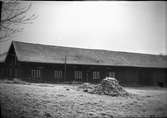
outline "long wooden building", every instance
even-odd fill
[[[37,44],[27,43],[23,42],[13,41],[8,51],[0,56],[0,74],[1,78],[18,78],[22,79],[26,81],[39,82],[65,82],[63,81],[69,82],[73,81],[90,82],[98,82],[102,79],[108,76],[115,77],[119,80],[122,85],[130,85],[128,86],[137,85],[144,85],[153,86],[151,85],[160,86],[167,86],[167,56],[156,55],[133,53],[123,52],[102,50],[86,49],[66,47]]]

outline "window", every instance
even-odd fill
[[[40,69],[32,69],[32,78],[40,78],[41,74]]]
[[[111,77],[115,78],[115,72],[109,72],[109,77]]]
[[[94,73],[93,71],[93,79],[100,79],[100,72],[95,71]]]
[[[55,70],[54,73],[54,77],[58,79],[62,78],[63,76],[63,75],[62,71]]]
[[[82,80],[82,71],[75,71],[74,74],[75,80]]]

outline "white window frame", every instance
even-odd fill
[[[62,79],[63,77],[63,71],[59,70],[54,70],[54,78],[58,79]]]
[[[83,77],[82,71],[74,71],[74,76],[75,80],[82,80],[82,75]]]
[[[40,78],[41,76],[41,70],[39,69],[32,69],[31,74],[33,79],[34,78]]]
[[[111,77],[115,78],[116,73],[115,72],[111,72],[110,70],[109,75],[109,77]]]
[[[93,74],[93,79],[100,79],[100,72],[98,71],[94,71]]]

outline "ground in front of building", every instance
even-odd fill
[[[77,89],[78,85],[68,84],[55,84],[33,83],[27,84],[25,83],[21,84],[7,83],[1,82],[0,85],[1,113],[6,116],[4,117],[11,118],[58,118],[104,118],[121,117],[125,117],[129,116],[138,117],[147,116],[145,117],[163,116],[167,116],[167,88],[153,87],[128,87],[124,88],[130,93],[134,95],[125,97],[113,97],[105,95],[101,95],[91,94],[81,91]]]

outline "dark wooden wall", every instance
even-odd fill
[[[121,85],[130,86],[135,86],[139,85],[148,86],[156,85],[156,86],[163,82],[164,86],[167,85],[167,69],[140,68],[132,67],[113,67],[109,66],[83,65],[72,65],[67,64],[66,67],[66,78],[64,78],[64,70],[65,68],[64,64],[50,64],[34,63],[20,62],[19,65],[19,72],[18,77],[22,78],[25,80],[36,82],[56,82],[69,81],[67,82],[75,81],[74,72],[75,71],[82,71],[82,82],[98,82],[100,81],[107,76],[108,72],[115,72],[115,75],[116,77],[119,81]],[[32,78],[31,72],[33,68],[39,68],[41,72],[41,77],[37,79]],[[63,72],[63,76],[61,80],[56,80],[58,79],[54,78],[54,70],[59,70]],[[98,80],[93,80],[93,72],[96,71],[100,72],[100,79]]]

